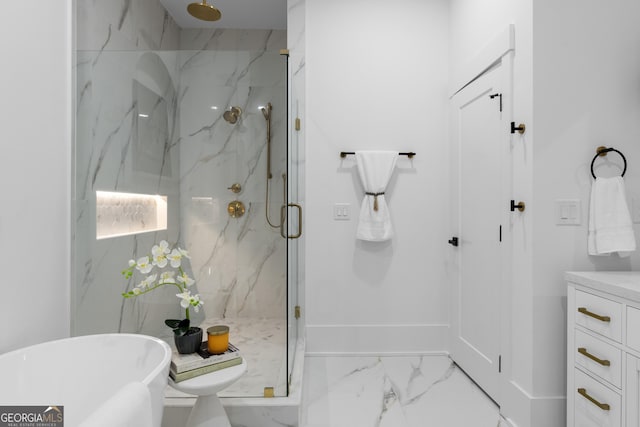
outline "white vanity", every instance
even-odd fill
[[[567,301],[567,427],[595,427],[640,427],[640,272],[568,272],[565,277],[568,283]]]

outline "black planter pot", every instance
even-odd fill
[[[198,327],[191,327],[185,335],[179,336],[174,336],[174,340],[177,350],[181,354],[190,354],[195,352],[199,349],[202,342],[202,338],[203,334],[202,329]]]

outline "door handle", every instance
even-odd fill
[[[523,212],[525,209],[525,203],[522,201],[520,201],[516,204],[514,200],[511,200],[510,203],[510,211],[513,212],[517,209],[519,210],[517,211]]]
[[[447,242],[453,246],[457,247],[459,243],[458,238],[459,237],[453,237]]]
[[[283,238],[296,239],[302,236],[302,208],[300,204],[294,203],[289,203],[289,204],[281,206],[281,220],[280,233]],[[298,229],[296,234],[292,235],[286,235],[285,225],[286,221],[284,220],[286,213],[287,207],[293,207],[298,209]]]

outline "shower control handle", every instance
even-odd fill
[[[240,201],[236,200],[229,202],[227,209],[229,216],[233,218],[238,218],[244,215],[244,214],[246,210],[244,203]]]
[[[459,243],[458,238],[459,237],[453,237],[447,242],[453,246],[457,247]]]

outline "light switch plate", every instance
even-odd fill
[[[582,215],[581,200],[577,199],[560,199],[555,201],[556,211],[556,225],[580,225],[582,222]]]
[[[333,212],[333,216],[334,220],[350,220],[350,214],[351,208],[349,203],[335,203],[334,206]]]

